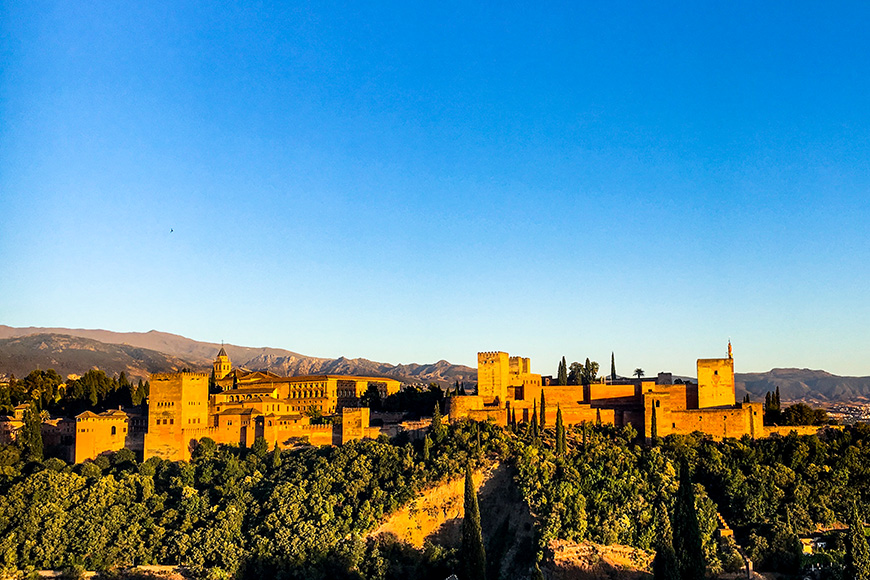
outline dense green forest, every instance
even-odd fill
[[[8,385],[0,385],[0,413],[10,415],[14,407],[22,403],[33,403],[38,409],[47,411],[55,416],[74,416],[86,410],[101,410],[121,406],[137,406],[145,401],[149,388],[148,381],[130,382],[123,372],[117,377],[110,377],[100,370],[93,369],[76,379],[63,379],[54,369],[44,370],[34,370],[21,380],[12,377]]]
[[[423,442],[367,440],[339,446],[286,451],[267,449],[262,438],[249,449],[221,446],[204,439],[189,462],[170,462],[152,458],[140,463],[126,450],[72,467],[57,459],[24,463],[16,446],[0,448],[0,566],[5,569],[79,568],[98,569],[148,563],[181,563],[211,578],[226,576],[311,579],[446,578],[457,565],[456,551],[429,546],[421,552],[384,541],[363,541],[363,535],[382,517],[410,501],[422,488],[463,473],[467,465],[477,466],[488,455],[507,455],[504,432],[493,425],[468,423],[452,426],[434,426],[423,459]]]
[[[797,574],[803,564],[797,535],[822,527],[863,520],[870,488],[870,426],[858,425],[825,435],[712,441],[699,436],[670,436],[647,445],[630,426],[582,425],[566,429],[558,416],[555,426],[511,425],[506,430],[491,423],[461,422],[448,425],[437,419],[423,441],[371,439],[336,447],[270,450],[261,438],[249,449],[218,445],[203,439],[190,462],[138,461],[126,450],[72,467],[57,459],[31,460],[17,446],[0,447],[0,568],[9,569],[73,568],[102,569],[148,563],[185,564],[202,577],[260,577],[296,579],[443,579],[462,568],[463,551],[429,544],[421,551],[389,540],[364,538],[382,517],[408,503],[422,489],[463,474],[467,467],[500,460],[513,466],[517,485],[537,520],[538,556],[552,539],[628,545],[652,551],[660,551],[663,526],[673,524],[674,545],[680,536],[680,495],[691,497],[704,564],[710,574],[737,569],[743,564],[732,540],[717,539],[717,511],[731,526],[758,569]],[[823,578],[848,578],[843,566],[856,560],[845,533],[814,561],[826,565]]]

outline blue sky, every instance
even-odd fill
[[[478,350],[501,350],[532,357],[533,371],[554,374],[558,358],[599,360],[605,368],[614,350],[619,371],[694,373],[695,358],[721,356],[732,338],[738,372],[793,366],[870,376],[870,237],[870,8],[864,3],[444,3],[301,3],[9,2],[0,5],[0,323],[16,326],[67,326],[129,331],[162,330],[204,340],[286,348],[310,355],[360,357],[396,363],[447,361],[475,365]]]

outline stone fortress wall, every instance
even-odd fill
[[[545,401],[545,423],[550,426],[555,425],[556,413],[560,408],[565,426],[587,422],[622,426],[631,425],[648,439],[673,434],[688,434],[700,431],[715,439],[747,435],[754,438],[767,436],[775,432],[817,432],[818,428],[784,428],[763,426],[763,403],[735,403],[734,360],[729,342],[727,358],[697,359],[698,383],[672,384],[670,373],[662,373],[653,380],[603,378],[593,384],[564,386],[544,384],[540,375],[531,373],[529,358],[510,357],[506,352],[482,352],[478,354],[478,395],[456,396],[449,399],[448,414],[451,420],[470,419],[489,419],[505,426],[510,416],[519,422],[529,422],[535,408],[540,406],[542,393]]]

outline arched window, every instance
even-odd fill
[[[111,435],[116,435],[117,431],[117,430],[116,426],[112,426],[111,429]]]

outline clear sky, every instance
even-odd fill
[[[810,2],[321,3],[39,2],[9,0],[0,7],[0,323],[15,326],[64,326],[129,331],[163,330],[202,340],[280,347],[315,356],[361,357],[395,363],[448,361],[475,366],[478,350],[501,350],[532,357],[532,371],[554,374],[558,360],[598,360],[606,370],[613,350],[619,373],[671,371],[693,376],[695,358],[723,356],[730,336],[739,372],[789,366],[820,368],[839,374],[870,374],[870,4]]]

